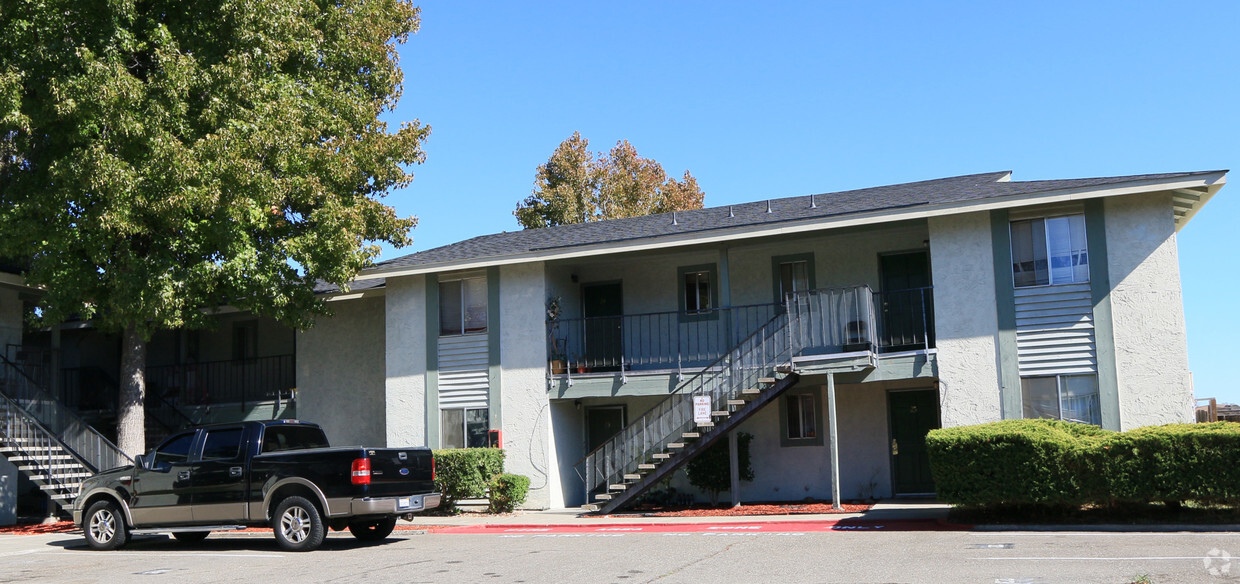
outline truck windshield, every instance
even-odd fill
[[[302,449],[327,447],[328,443],[325,435],[319,427],[305,426],[285,425],[287,426],[269,426],[264,430],[263,447],[262,452],[266,453]]]

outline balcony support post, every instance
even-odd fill
[[[834,373],[827,373],[828,415],[831,465],[832,501],[833,510],[842,510],[841,502],[838,434],[836,403],[836,397]]]

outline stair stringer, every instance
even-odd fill
[[[762,391],[759,396],[718,424],[699,439],[680,450],[674,451],[670,458],[658,465],[656,469],[637,482],[629,485],[625,490],[612,494],[613,498],[601,506],[596,513],[605,514],[613,512],[668,477],[679,468],[708,448],[737,426],[780,396],[784,391],[793,386],[799,381],[799,375],[790,372],[770,387]]]

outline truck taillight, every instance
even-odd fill
[[[433,456],[432,456],[431,460],[432,472],[432,481],[436,480],[436,469],[435,460]]]
[[[357,485],[367,485],[371,483],[371,466],[369,458],[359,458],[352,461],[351,472],[351,483]]]

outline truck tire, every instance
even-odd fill
[[[318,510],[309,500],[299,496],[293,496],[282,500],[276,508],[271,523],[277,542],[282,549],[295,552],[310,551],[318,548],[325,539],[326,529]]]
[[[116,503],[110,500],[102,500],[91,505],[87,510],[83,523],[83,529],[86,541],[91,548],[98,550],[114,550],[124,545],[128,539],[128,533],[125,523],[124,517]]]
[[[350,523],[348,528],[354,537],[362,541],[376,541],[383,540],[391,534],[396,524],[397,518],[391,517],[374,521]]]

